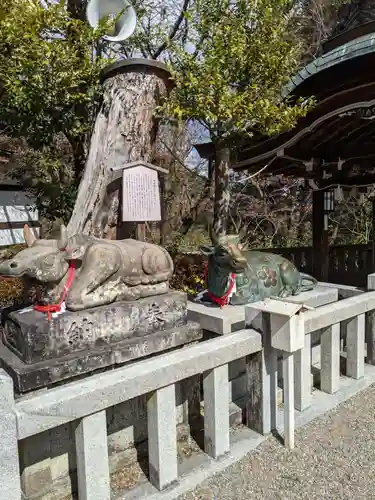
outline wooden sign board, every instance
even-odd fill
[[[136,222],[157,221],[161,221],[161,212],[160,195],[158,175],[158,171],[142,165],[137,165],[123,170],[122,195],[122,218],[123,222]]]

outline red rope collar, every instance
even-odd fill
[[[50,320],[52,313],[60,312],[62,305],[71,286],[75,276],[75,261],[76,260],[72,259],[69,266],[68,275],[66,283],[64,287],[63,293],[58,303],[59,304],[41,305],[35,305],[34,308],[37,311],[49,314],[48,315],[48,320]]]
[[[232,273],[231,276],[229,285],[228,289],[222,297],[218,297],[208,290],[207,293],[208,297],[215,303],[219,305],[221,309],[222,308],[229,303],[229,297],[234,288],[236,277],[235,273]],[[205,271],[205,278],[207,284],[208,272],[208,264],[206,264]]]

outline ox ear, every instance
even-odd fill
[[[23,229],[24,237],[26,243],[28,247],[31,247],[36,240],[36,238],[32,232],[27,224],[25,224]]]
[[[213,246],[205,245],[201,245],[200,248],[201,252],[206,255],[211,255],[213,254],[215,249],[214,248]]]

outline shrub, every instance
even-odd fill
[[[22,280],[17,278],[8,278],[0,277],[0,307],[2,308],[22,303],[24,298],[25,290],[24,285]]]
[[[171,283],[171,287],[175,289],[180,290],[188,294],[191,299],[206,288],[205,270],[206,266],[206,260],[205,256],[198,254],[189,254],[181,255],[182,254],[174,256],[175,271]]]

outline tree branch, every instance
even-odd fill
[[[185,17],[185,14],[189,5],[190,0],[184,0],[184,3],[181,10],[179,15],[173,27],[172,28],[170,33],[168,37],[168,41],[172,41],[176,35]],[[168,46],[168,42],[166,41],[155,50],[154,54],[152,54],[152,59],[157,59],[161,54],[167,47]]]
[[[161,144],[167,149],[168,153],[170,153],[174,160],[178,162],[180,165],[182,167],[190,173],[194,174],[203,179],[204,177],[197,172],[197,170],[200,165],[200,163],[197,167],[193,168],[189,168],[173,150],[163,139],[160,139]]]
[[[86,12],[87,0],[68,0],[67,5],[67,9],[73,18],[78,19],[85,21],[86,19]]]

